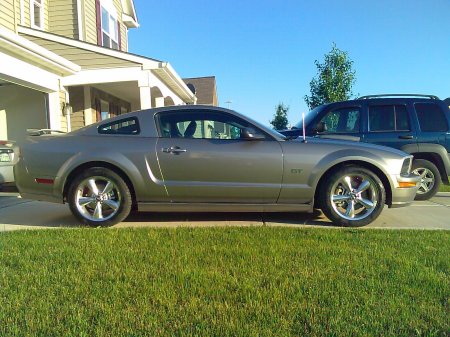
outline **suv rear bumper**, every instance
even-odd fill
[[[396,176],[396,186],[392,190],[392,201],[388,208],[395,208],[407,206],[411,204],[414,199],[419,186],[417,185],[420,181],[420,176],[413,174],[406,176]],[[409,187],[400,187],[400,183],[415,183],[415,186]]]

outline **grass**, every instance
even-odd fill
[[[450,329],[449,319],[450,275],[450,231],[346,230],[273,228],[260,227],[256,228],[88,229],[25,231],[0,234],[0,336],[158,336],[163,335],[238,336],[448,336]]]
[[[440,192],[450,192],[450,185],[446,185],[442,184],[441,185],[439,189]]]

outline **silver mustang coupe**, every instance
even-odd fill
[[[17,187],[24,198],[68,204],[74,215],[83,223],[94,226],[111,226],[125,219],[131,210],[177,212],[312,212],[314,208],[320,208],[333,223],[346,226],[363,226],[376,219],[386,203],[391,208],[410,204],[414,198],[420,178],[410,173],[412,157],[398,150],[363,143],[311,138],[292,140],[248,118],[230,110],[208,106],[187,105],[152,109],[125,114],[63,135],[31,137],[15,149],[18,158],[14,170]]]

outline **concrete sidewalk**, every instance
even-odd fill
[[[306,226],[335,227],[318,211],[313,214],[289,213],[164,213],[136,213],[131,215],[123,222],[115,226],[115,228],[128,227],[139,227],[212,226],[291,226],[295,227]],[[72,215],[67,205],[54,204],[20,199],[17,193],[0,193],[0,231],[7,231],[23,229],[34,229],[68,227],[76,227],[81,226]],[[366,228],[441,229],[450,230],[450,193],[439,193],[439,194],[429,201],[415,202],[409,207],[394,209],[385,208],[379,218]]]

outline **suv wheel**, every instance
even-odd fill
[[[378,176],[368,169],[356,166],[346,166],[334,172],[327,177],[321,186],[319,192],[319,202],[323,212],[333,223],[344,226],[355,227],[365,226],[375,220],[379,215],[384,207],[386,195],[384,186]]]
[[[112,226],[122,221],[129,215],[132,204],[132,199],[129,188],[121,177],[111,170],[106,168],[97,167],[88,169],[76,177],[71,184],[68,193],[68,200],[69,206],[73,214],[82,222],[90,226]]]
[[[418,159],[413,161],[412,168],[412,173],[416,174],[421,176],[421,181],[416,195],[414,200],[427,200],[431,198],[438,192],[441,181],[441,176],[439,171],[437,167],[431,162],[427,160]]]

